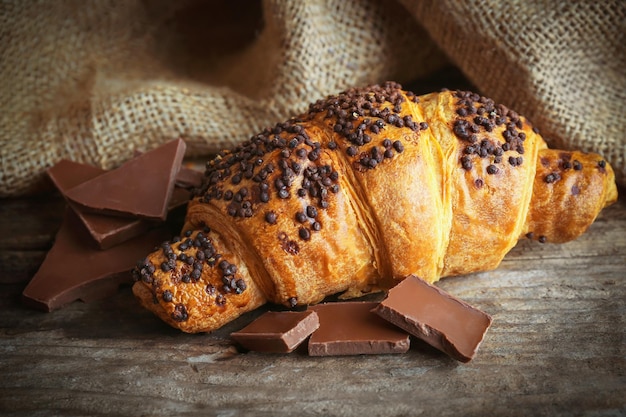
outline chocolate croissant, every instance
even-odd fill
[[[307,113],[266,129],[232,151],[223,151],[207,164],[203,184],[190,201],[182,234],[155,251],[137,265],[133,291],[143,305],[171,325],[186,332],[211,331],[269,301],[291,307],[316,303],[335,293],[347,298],[390,288],[407,275],[416,275],[431,283],[443,277],[494,269],[520,238],[545,242],[567,242],[583,233],[604,207],[618,199],[612,168],[600,155],[548,149],[543,139],[525,118],[490,99],[466,91],[444,91],[418,97],[392,81],[382,85],[351,89],[312,104]]]

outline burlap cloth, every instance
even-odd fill
[[[187,140],[190,156],[206,155],[244,140],[261,129],[307,108],[308,103],[351,86],[393,80],[405,83],[431,74],[452,63],[481,92],[529,117],[554,147],[575,148],[602,153],[614,167],[623,186],[626,176],[626,4],[623,0],[591,1],[408,0],[392,1],[375,0],[237,1],[104,0],[100,1],[66,0],[44,1],[0,0],[0,196],[19,195],[36,191],[47,168],[63,157],[111,169],[132,156],[135,150],[147,150],[179,136]]]

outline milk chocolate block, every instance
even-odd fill
[[[89,301],[114,294],[121,283],[132,283],[131,269],[148,253],[171,236],[171,232],[164,227],[153,230],[106,250],[100,250],[90,238],[87,232],[72,209],[67,207],[61,227],[55,238],[55,242],[35,275],[23,291],[23,302],[29,306],[48,311],[58,309],[75,300]]]
[[[314,331],[319,327],[319,322],[317,314],[312,311],[295,312],[293,311],[285,311],[281,312],[266,312],[247,326],[239,331],[231,334],[232,339],[248,350],[270,353],[287,353],[291,352],[295,349]]]
[[[155,226],[155,222],[144,219],[119,217],[87,212],[79,205],[68,200],[69,204],[80,218],[82,222],[101,249],[107,249],[143,233]],[[106,173],[107,171],[96,167],[67,160],[62,160],[46,171],[49,177],[60,192],[64,195],[69,190],[83,183]],[[189,199],[191,195],[189,191],[176,187],[173,192],[168,206],[170,210],[185,204]]]
[[[102,214],[144,218],[154,220],[165,220],[168,212],[168,204],[174,188],[176,176],[180,168],[186,147],[184,141],[178,139],[131,159],[116,169],[107,172],[72,188],[65,193],[67,198],[78,204],[86,210]]]
[[[144,232],[154,224],[146,220],[104,215],[86,212],[78,205],[71,201],[68,202],[101,249],[107,249]],[[49,177],[60,192],[64,195],[69,190],[78,185],[105,173],[105,170],[89,165],[66,160],[62,160],[46,171]]]
[[[391,325],[370,311],[379,303],[373,302],[355,302],[331,302],[308,307],[318,314],[320,323],[319,329],[314,332],[309,340],[308,349],[309,355],[314,356],[374,354],[403,353],[408,351],[410,343],[408,334]]]
[[[387,298],[372,310],[379,316],[462,362],[468,362],[473,358],[492,321],[492,317],[415,276],[409,276],[389,291]]]

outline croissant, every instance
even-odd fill
[[[611,166],[597,154],[548,149],[544,140],[523,116],[473,92],[447,91],[417,96],[391,81],[381,85],[350,89],[312,104],[306,113],[262,131],[235,149],[223,151],[207,163],[203,184],[189,203],[181,236],[165,243],[135,267],[133,291],[140,303],[167,323],[186,332],[212,332],[242,314],[269,302],[292,307],[316,303],[333,293],[348,298],[390,288],[411,273],[432,283],[442,277],[495,269],[520,238],[562,243],[578,237],[594,221],[600,210],[618,199],[614,176]]]

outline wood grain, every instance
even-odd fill
[[[521,240],[495,271],[442,280],[440,287],[493,315],[494,322],[473,362],[463,365],[414,339],[408,354],[348,357],[311,358],[302,350],[284,356],[239,352],[229,339],[229,333],[244,326],[265,309],[250,313],[212,334],[190,335],[176,332],[139,307],[127,286],[111,298],[87,304],[78,302],[51,314],[23,308],[19,296],[27,278],[50,245],[61,217],[63,202],[57,198],[4,200],[0,206],[2,288],[0,302],[0,415],[335,415],[422,415],[426,416],[487,415],[626,415],[626,205],[624,197],[604,211],[583,237],[561,246]],[[6,279],[7,270],[15,279]]]

